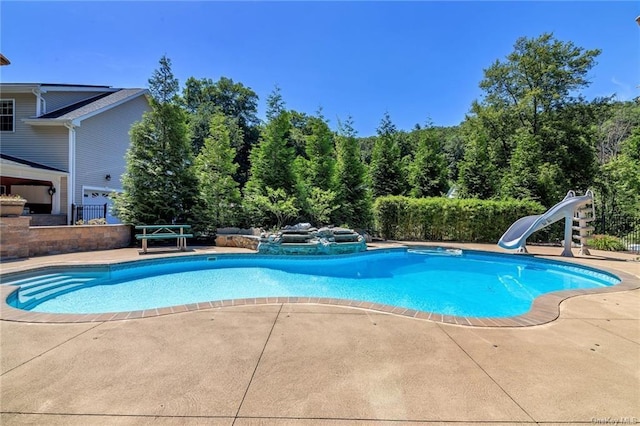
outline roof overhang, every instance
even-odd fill
[[[0,94],[17,93],[33,93],[33,89],[34,90],[38,89],[40,85],[36,84],[22,83],[9,83],[5,84],[0,84]]]
[[[18,163],[4,159],[0,159],[1,171],[1,175],[7,177],[21,178],[39,180],[49,180],[61,177],[68,176],[68,172],[52,170],[47,170]]]
[[[26,124],[34,126],[64,126],[68,127],[71,126],[75,127],[80,126],[80,120],[56,119],[46,119],[32,118],[23,119],[21,120]]]

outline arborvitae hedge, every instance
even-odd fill
[[[377,198],[374,204],[374,211],[376,231],[380,236],[386,239],[475,242],[485,242],[496,243],[513,222],[524,216],[544,213],[545,209],[540,203],[531,201],[513,200],[497,201],[472,199],[424,198],[412,198],[400,196],[386,196]]]

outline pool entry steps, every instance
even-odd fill
[[[15,280],[3,280],[3,284],[6,284],[18,287],[18,291],[12,295],[14,299],[17,299],[17,305],[22,309],[28,310],[47,299],[91,285],[96,285],[92,281],[104,279],[106,268],[104,270],[83,272],[79,271],[69,272],[53,272],[40,275],[35,275]]]

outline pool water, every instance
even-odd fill
[[[118,265],[96,272],[65,270],[56,273],[67,278],[56,286],[56,277],[47,277],[43,292],[37,292],[37,279],[14,280],[14,285],[25,286],[8,302],[14,306],[39,312],[60,313],[93,313],[131,311],[218,300],[263,297],[320,297],[365,301],[449,315],[484,317],[508,317],[527,313],[536,297],[553,291],[611,286],[621,281],[611,274],[574,265],[522,256],[505,255],[438,249],[410,250],[402,249],[369,252],[355,255],[323,257],[238,255],[201,256],[157,260]],[[71,284],[76,277],[85,281],[78,285]]]

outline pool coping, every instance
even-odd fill
[[[596,268],[571,261],[569,257],[561,260],[551,259],[543,255],[524,255],[537,259],[566,264],[574,264],[586,269],[599,270],[615,275],[621,279],[620,283],[613,286],[587,289],[561,290],[545,294],[534,299],[531,309],[525,314],[509,317],[479,317],[457,316],[421,311],[364,301],[330,298],[308,297],[270,297],[234,299],[202,302],[143,310],[90,314],[57,314],[27,311],[8,305],[7,300],[19,287],[9,285],[0,285],[0,320],[33,323],[86,323],[141,319],[209,309],[217,309],[229,307],[289,304],[302,304],[325,305],[364,310],[454,325],[476,327],[526,327],[542,325],[556,320],[560,314],[560,306],[563,301],[576,296],[599,294],[628,291],[640,288],[640,277],[624,271],[601,266]],[[60,268],[70,265],[63,263],[26,268],[18,272],[3,274],[3,276]],[[74,266],[96,267],[146,262],[146,259],[76,265]],[[463,251],[510,257],[514,254],[464,248]],[[401,245],[398,249],[415,249],[421,247],[414,245]],[[370,248],[368,252],[383,250],[395,250],[395,248]],[[256,253],[246,253],[239,256],[263,256]],[[432,251],[435,246],[424,246]],[[452,247],[441,246],[446,250]]]

